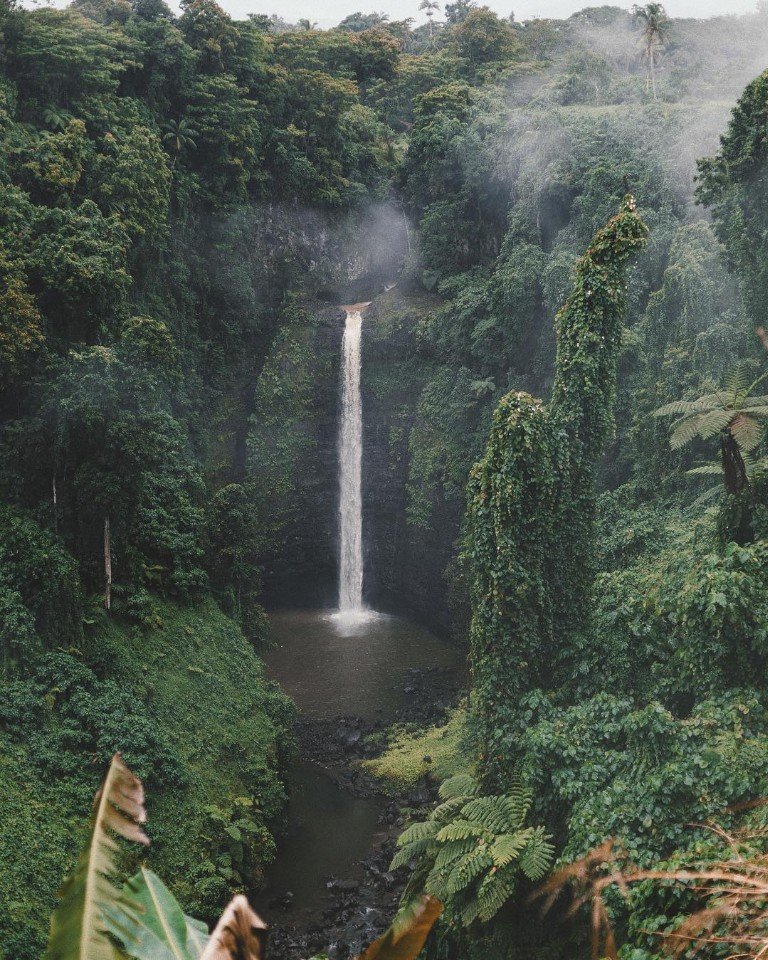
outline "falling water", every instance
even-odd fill
[[[342,347],[343,381],[341,423],[339,440],[340,526],[340,556],[339,609],[342,614],[362,614],[364,610],[362,598],[363,570],[362,530],[362,435],[361,364],[362,305],[346,308],[346,321]]]

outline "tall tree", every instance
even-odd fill
[[[430,36],[433,37],[434,33],[434,28],[433,19],[435,12],[439,10],[439,4],[434,0],[421,0],[419,7],[420,10],[424,10],[428,19]]]
[[[653,2],[643,6],[635,5],[632,12],[641,26],[642,46],[642,54],[648,65],[649,81],[652,91],[653,98],[657,99],[656,78],[656,70],[658,59],[667,42],[669,23],[669,19],[661,3]]]

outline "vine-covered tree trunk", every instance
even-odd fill
[[[625,271],[628,259],[642,247],[647,231],[629,195],[618,213],[596,236],[587,253],[578,261],[573,291],[557,317],[558,346],[553,397],[548,407],[526,394],[513,392],[502,399],[496,411],[485,455],[472,471],[469,485],[468,526],[472,584],[471,650],[475,709],[481,740],[481,769],[486,785],[498,784],[510,775],[525,716],[521,701],[530,691],[555,685],[572,636],[586,625],[592,573],[595,466],[610,431],[625,300]]]
[[[516,736],[520,696],[527,690],[547,682],[548,653],[552,645],[552,623],[548,583],[550,576],[548,548],[552,538],[554,464],[549,426],[544,404],[524,393],[511,393],[504,397],[494,413],[492,429],[484,457],[472,470],[469,485],[469,527],[470,561],[473,569],[471,642],[473,686],[485,768],[499,776]]]
[[[552,600],[559,649],[564,649],[571,634],[583,629],[588,620],[594,556],[593,536],[595,504],[594,486],[597,466],[613,427],[613,407],[616,388],[616,367],[622,340],[625,309],[626,269],[628,262],[644,245],[648,231],[637,213],[634,198],[628,194],[619,211],[595,236],[590,248],[577,263],[572,291],[556,318],[557,344],[555,379],[549,410],[553,432],[560,438],[557,465],[559,487],[552,550],[554,590]]]

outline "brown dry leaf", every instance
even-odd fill
[[[230,902],[213,932],[200,960],[266,960],[266,925],[251,907],[245,896],[237,895]]]
[[[442,903],[431,896],[423,896],[404,912],[392,925],[383,936],[370,945],[357,960],[415,960],[422,949],[432,928],[442,912]]]

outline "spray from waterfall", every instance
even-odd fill
[[[362,438],[363,434],[361,384],[362,310],[367,304],[346,307],[346,320],[342,346],[343,379],[341,421],[339,437],[339,497],[340,543],[339,610],[342,615],[364,614],[363,597],[362,495]]]

